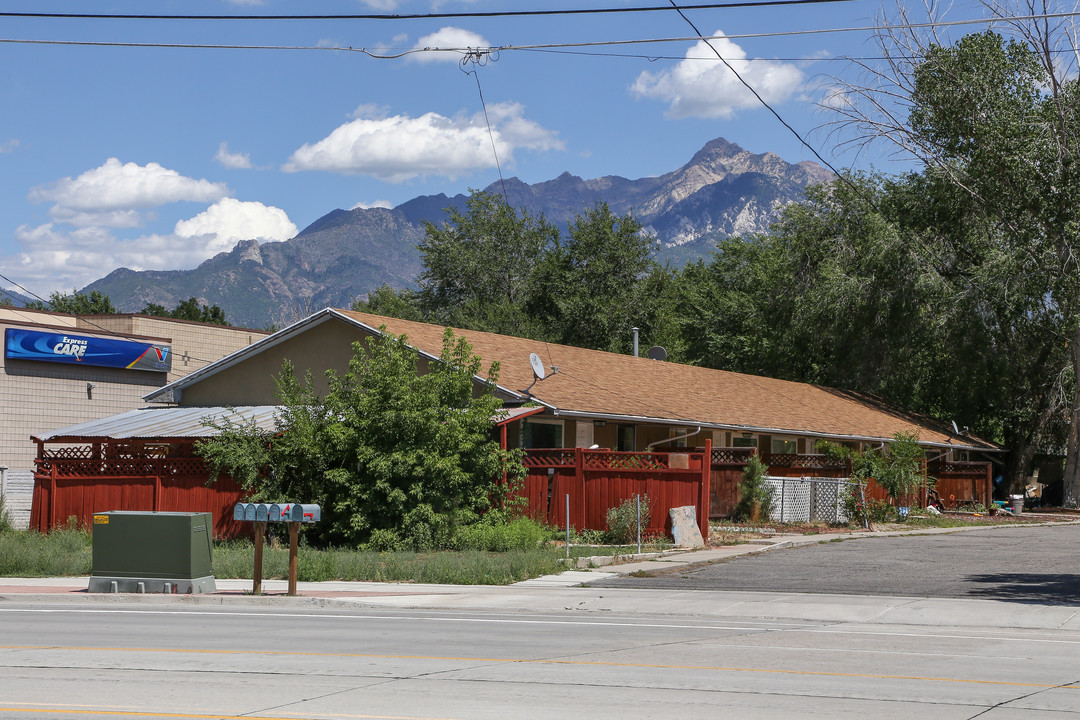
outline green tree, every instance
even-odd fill
[[[639,327],[646,343],[669,345],[673,357],[678,357],[679,339],[673,319],[674,308],[673,283],[675,272],[654,260],[654,242],[631,215],[616,217],[606,204],[599,204],[574,216],[565,235],[543,218],[512,210],[500,196],[477,191],[470,196],[465,213],[450,209],[446,224],[427,224],[425,240],[419,245],[424,266],[418,292],[380,288],[353,308],[363,311],[623,353],[630,350],[633,326]]]
[[[851,464],[851,477],[863,484],[872,480],[886,492],[894,501],[901,500],[925,486],[933,487],[934,478],[927,476],[925,470],[925,450],[919,445],[918,433],[897,433],[886,447],[863,450],[854,450],[848,447],[827,442],[819,443],[819,450],[831,457],[846,460]]]
[[[483,331],[535,337],[539,334],[536,321],[526,310],[537,291],[535,270],[546,254],[558,242],[559,231],[542,217],[516,211],[499,195],[474,190],[470,196],[464,213],[452,208],[448,210],[448,220],[442,224],[426,223],[424,240],[418,245],[424,267],[419,278],[419,304],[424,317],[431,322]]]
[[[282,405],[276,434],[232,423],[215,424],[220,434],[198,444],[198,451],[210,462],[214,474],[229,473],[259,500],[311,500],[325,507],[324,520],[315,531],[323,542],[425,549],[450,546],[457,528],[474,524],[486,515],[503,512],[508,490],[524,475],[519,451],[503,452],[493,437],[493,421],[502,403],[490,393],[498,378],[498,364],[492,364],[480,393],[473,393],[482,363],[464,340],[447,331],[440,360],[426,363],[407,344],[407,338],[389,335],[358,344],[348,369],[344,374],[329,373],[329,389],[324,398],[313,393],[310,378],[301,381],[287,362],[277,382]]]
[[[148,303],[141,313],[149,315],[202,322],[219,325],[228,325],[225,313],[217,304],[210,306],[206,304],[200,304],[195,296],[180,302],[172,311],[161,305]]]
[[[25,304],[27,308],[42,310],[47,310],[78,315],[111,314],[118,312],[111,302],[110,298],[99,291],[95,290],[87,294],[83,294],[73,289],[70,294],[52,292],[48,301],[32,301]]]
[[[880,176],[849,177],[856,190],[844,182],[808,189],[806,201],[788,206],[768,233],[721,242],[710,260],[689,264],[680,274],[680,314],[688,359],[695,364],[878,394],[904,407],[958,412],[954,401],[968,396],[944,380],[936,362],[946,338],[942,329],[961,308],[956,307],[946,282],[925,267],[912,244],[877,208],[888,204],[896,186]]]
[[[948,213],[964,222],[961,228],[935,228],[955,258],[954,267],[972,294],[979,294],[986,315],[979,319],[1000,351],[1023,355],[1022,367],[1034,377],[1024,390],[1025,398],[1003,412],[1006,425],[1026,422],[1024,450],[1012,453],[1008,475],[1015,488],[1037,446],[1052,444],[1063,417],[1066,439],[1065,503],[1080,503],[1080,400],[1076,380],[1080,366],[1080,274],[1076,263],[1080,246],[1080,177],[1076,168],[1080,151],[1079,92],[1074,59],[1056,50],[1073,46],[1067,31],[1050,20],[1028,21],[1017,19],[1005,23],[1012,40],[993,32],[970,35],[951,45],[919,37],[911,30],[889,30],[880,38],[889,63],[875,71],[876,82],[843,88],[846,102],[838,104],[844,121],[865,139],[886,138],[924,163],[923,179],[938,187],[949,186],[953,192],[940,193],[951,205]]]
[[[355,311],[408,320],[424,322],[425,318],[418,304],[417,292],[407,289],[395,289],[385,283],[369,293],[365,299],[355,300],[350,308]]]
[[[537,272],[536,296],[530,306],[531,314],[543,318],[545,334],[554,341],[563,344],[615,352],[627,352],[631,345],[631,327],[639,327],[647,338],[657,335],[664,315],[659,309],[663,303],[662,288],[650,280],[655,273],[667,272],[655,260],[655,239],[642,233],[642,225],[631,215],[620,217],[614,215],[606,203],[600,203],[573,217],[567,235],[547,251]]]

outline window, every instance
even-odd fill
[[[798,454],[797,441],[793,439],[773,438],[771,441],[771,454]]]
[[[753,437],[739,437],[737,436],[732,438],[732,447],[757,447],[758,443],[757,439]]]
[[[616,451],[632,451],[636,450],[636,428],[632,425],[617,425],[617,442]]]
[[[525,433],[525,448],[562,448],[562,425],[557,423],[545,423],[533,421],[525,421],[524,425]]]

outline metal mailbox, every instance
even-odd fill
[[[291,522],[299,522],[312,523],[321,521],[321,509],[319,505],[315,504],[297,504],[292,505],[291,518]]]
[[[318,504],[304,503],[237,503],[234,507],[234,520],[246,522],[286,522],[313,523],[321,521],[321,508]]]

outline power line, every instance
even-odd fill
[[[503,200],[509,206],[505,182],[495,141],[494,132],[489,117],[479,77],[479,67],[487,63],[489,55],[486,51],[476,50],[465,55],[460,62],[460,67],[463,72],[474,75],[488,133],[501,184]],[[474,63],[477,67],[471,70],[465,68]]]
[[[552,51],[565,49],[696,42],[717,39],[733,40],[779,38],[839,33],[866,32],[874,33],[901,30],[940,28],[974,25],[991,25],[1015,21],[1065,19],[1080,17],[1080,11],[935,22],[843,27],[767,32],[727,34],[708,37],[702,35],[679,37],[663,37],[640,39],[492,46],[487,48],[457,47],[438,47],[408,48],[392,54],[377,53],[362,47],[358,48],[350,46],[260,45],[103,41],[52,40],[0,38],[0,43],[72,46],[201,49],[274,50],[297,51],[337,51],[361,53],[375,59],[395,59],[423,52],[449,52],[465,54],[478,49],[486,52],[507,51]],[[661,57],[657,59],[688,59]]]
[[[712,38],[703,37],[696,26],[679,8],[675,0],[668,0],[681,16],[709,47],[726,67],[785,128],[824,165],[836,175],[854,194],[865,202],[890,226],[899,234],[910,239],[915,247],[919,248],[934,261],[940,264],[941,259],[933,248],[928,247],[915,235],[890,219],[870,194],[865,192],[846,175],[842,174],[796,131],[744,78],[723,56],[711,42]],[[1068,342],[1070,338],[1052,328],[1033,320],[1032,326]],[[972,290],[987,295],[991,293],[962,273],[961,278]],[[923,25],[914,25],[911,27],[920,27]]]
[[[592,14],[621,14],[655,12],[667,12],[672,9],[667,6],[645,6],[625,8],[596,8],[506,11],[425,13],[409,14],[334,14],[312,15],[235,15],[131,14],[23,12],[0,12],[0,17],[45,19],[163,20],[232,21],[242,20],[246,21],[365,20],[459,19],[581,15]],[[685,7],[696,10],[778,6],[807,5],[841,2],[851,2],[855,0],[743,0],[739,2],[698,4]]]
[[[94,322],[84,315],[79,315],[75,313],[53,310],[49,312],[72,317],[103,332],[124,338],[133,342],[143,342],[125,333],[119,333]],[[43,298],[23,285],[0,273],[0,279],[15,286],[27,296],[34,298],[45,306],[52,307],[52,302]],[[187,357],[191,359],[209,364],[215,361],[197,357],[188,353]],[[6,295],[15,299],[6,289],[0,289]]]

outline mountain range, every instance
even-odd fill
[[[287,324],[325,306],[346,307],[380,285],[414,287],[422,265],[416,246],[424,234],[424,221],[443,222],[448,208],[464,209],[467,196],[438,194],[414,198],[392,209],[377,208],[330,211],[288,241],[263,243],[249,239],[187,271],[134,271],[122,267],[85,287],[81,292],[102,291],[123,312],[138,312],[150,302],[170,308],[193,296],[205,304],[221,306],[232,324],[253,327]],[[523,208],[565,228],[574,215],[604,201],[617,216],[631,213],[658,242],[658,258],[677,265],[708,254],[720,238],[766,230],[783,206],[800,198],[807,185],[830,181],[832,174],[814,162],[788,163],[773,153],[754,154],[721,138],[708,142],[688,163],[664,175],[633,180],[615,176],[586,180],[565,172],[556,179],[531,185],[513,177],[487,187],[488,192],[504,194],[511,206]]]

